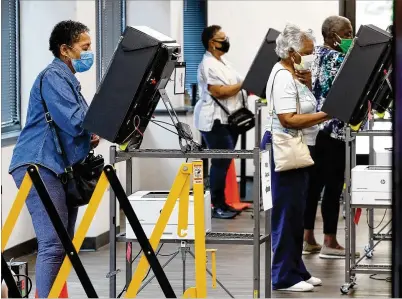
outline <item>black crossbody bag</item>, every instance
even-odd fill
[[[88,155],[83,162],[77,163],[74,165],[69,165],[66,153],[63,148],[57,130],[57,126],[54,122],[49,112],[42,93],[42,85],[44,74],[47,72],[44,72],[40,81],[40,92],[41,100],[45,113],[45,119],[51,129],[54,141],[59,154],[61,154],[64,164],[68,165],[65,169],[64,173],[58,176],[64,186],[66,193],[66,199],[68,207],[80,207],[88,204],[90,200],[104,168],[104,158],[100,155],[95,155],[93,151],[90,151]]]
[[[226,107],[217,99],[211,95],[211,97],[220,107],[228,116],[228,123],[231,131],[240,135],[245,133],[251,129],[255,127],[255,115],[246,107],[244,95],[243,91],[240,91],[242,95],[242,100],[243,106],[232,113],[230,113]]]

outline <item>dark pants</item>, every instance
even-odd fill
[[[315,154],[314,160],[316,164],[311,169],[311,175],[304,221],[305,223],[305,229],[314,230],[318,202],[323,189],[325,188],[321,206],[323,221],[323,226],[324,234],[336,234],[337,230],[340,204],[340,198],[343,188],[344,183],[345,161],[345,142],[330,137],[327,133],[320,131],[316,139]]]
[[[211,159],[210,177],[209,175],[210,182],[211,202],[215,208],[225,208],[225,194],[226,176],[232,159]],[[209,149],[224,149],[233,150],[237,142],[238,136],[239,135],[231,133],[227,125],[222,125],[219,120],[215,120],[211,131],[207,132],[201,132],[206,144]]]
[[[311,276],[307,270],[302,259],[303,235],[303,218],[307,194],[307,190],[309,177],[309,169],[300,169],[281,172],[275,172],[275,166],[273,158],[273,154],[271,154],[271,183],[273,207],[271,213],[272,241],[273,258],[272,259],[272,281],[273,289],[280,289],[290,287],[302,281],[309,280]],[[270,133],[266,132],[262,141],[261,147],[265,149],[265,144],[270,141]]]

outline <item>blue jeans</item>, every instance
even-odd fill
[[[275,172],[275,166],[273,158],[273,154],[271,154],[271,183],[273,207],[271,213],[272,241],[273,258],[272,259],[272,285],[274,290],[286,288],[290,287],[302,281],[309,280],[311,276],[307,270],[302,259],[303,236],[304,230],[304,212],[306,204],[309,175],[309,168],[291,170],[282,172]],[[266,132],[261,143],[261,148],[265,148],[265,144],[271,140],[270,132]]]
[[[230,165],[232,160],[230,159],[211,159],[210,177],[209,175],[210,182],[211,202],[215,208],[226,208],[225,199],[225,194],[226,176]],[[201,132],[204,139],[209,149],[224,149],[233,150],[237,142],[238,136],[231,133],[227,125],[222,125],[219,120],[215,120],[211,131],[207,132]]]
[[[26,200],[27,207],[31,216],[38,243],[38,251],[36,265],[36,286],[39,298],[46,298],[59,271],[60,267],[65,255],[64,249],[45,209],[34,187],[33,186]],[[77,218],[78,208],[68,208],[66,204],[66,195],[62,184],[55,174],[51,171],[43,167],[39,167],[39,172],[60,217],[71,238],[73,237],[75,224]],[[11,173],[17,186],[19,189],[26,172],[27,167],[23,166],[18,168]]]

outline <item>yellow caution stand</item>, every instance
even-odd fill
[[[183,298],[206,298],[207,294],[206,273],[206,256],[207,252],[205,242],[203,164],[200,160],[187,163],[183,163],[180,168],[150,239],[148,240],[132,207],[116,175],[114,168],[109,165],[105,167],[72,242],[62,223],[41,178],[37,167],[33,165],[29,167],[10,212],[2,229],[2,250],[3,252],[22,208],[33,185],[43,203],[67,253],[49,294],[49,298],[58,298],[73,266],[76,271],[86,293],[89,298],[99,298],[78,256],[79,251],[104,194],[109,186],[113,189],[128,220],[134,231],[144,253],[140,260],[139,264],[127,291],[126,298],[135,298],[150,265],[164,293],[167,298],[177,298],[154,252],[160,242],[161,238],[178,198],[179,202],[178,236],[184,237],[187,235],[189,206],[190,178],[192,174],[194,205],[195,257],[196,285],[186,290]],[[21,298],[15,283],[13,287],[11,280],[14,281],[8,268],[2,255],[2,269],[7,284],[13,297]],[[216,249],[209,249],[212,256],[212,268],[213,288],[216,288]]]
[[[138,219],[118,179],[113,167],[109,165],[105,166],[104,170],[100,178],[81,222],[75,234],[73,241],[70,238],[61,220],[45,186],[40,176],[38,169],[35,165],[30,165],[9,214],[2,229],[2,253],[5,248],[22,208],[33,185],[34,186],[44,206],[66,252],[66,256],[49,294],[49,298],[58,298],[73,266],[86,293],[89,298],[99,298],[84,268],[78,254],[87,232],[98,208],[103,195],[109,185],[109,183],[115,194],[135,234],[148,262],[150,265],[164,293],[166,298],[177,298],[172,288]],[[10,296],[21,299],[21,295],[16,287],[15,282],[11,283],[13,279],[2,254],[2,272],[5,273],[4,278],[10,290]]]
[[[34,186],[44,206],[64,248],[68,257],[72,264],[81,282],[88,297],[93,298],[97,298],[98,297],[94,288],[78,256],[76,248],[73,244],[61,220],[45,186],[40,176],[38,168],[34,165],[28,167],[27,172],[20,187],[19,191],[2,229],[2,253],[4,251],[22,208],[24,205],[27,197],[33,186]],[[6,272],[5,280],[11,292],[10,296],[22,298],[20,294],[16,293],[12,281],[7,282],[10,278],[8,272],[9,270],[2,254],[2,271]],[[64,284],[63,280],[63,284],[59,286],[59,292],[52,297],[54,298],[59,297],[60,292]]]
[[[154,250],[156,249],[159,244],[166,226],[179,197],[179,210],[178,235],[182,237],[186,236],[187,232],[190,182],[190,177],[192,174],[194,203],[194,210],[195,248],[195,271],[196,285],[186,290],[184,294],[184,298],[206,298],[207,294],[206,271],[206,247],[205,242],[204,199],[203,165],[202,161],[194,161],[190,163],[183,163],[180,168],[168,196],[159,218],[150,237],[150,242]],[[127,291],[126,297],[131,298],[135,297],[148,270],[149,265],[144,255],[142,256]],[[213,255],[212,260],[212,266],[213,286],[216,286],[216,258],[215,256],[216,250],[211,250]]]

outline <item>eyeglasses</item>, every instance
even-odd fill
[[[214,38],[211,40],[215,42],[220,42],[229,41],[229,37],[224,37],[226,38],[218,40]]]

